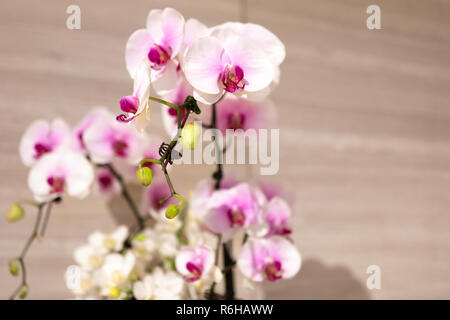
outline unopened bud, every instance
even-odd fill
[[[173,205],[168,206],[165,213],[166,218],[171,219],[175,218],[179,213],[179,207],[175,205],[171,204]]]
[[[17,259],[11,259],[8,264],[9,264],[9,270],[12,276],[17,276],[19,272],[19,263]]]
[[[181,136],[182,144],[185,149],[194,149],[200,139],[201,133],[201,129],[199,125],[194,124],[190,123],[192,124],[188,124],[183,128]]]
[[[27,297],[29,290],[29,289],[28,285],[24,285],[21,290],[19,294],[19,298],[21,299],[25,299]]]
[[[20,204],[16,203],[12,205],[11,206],[7,212],[6,219],[7,221],[12,223],[20,220],[24,217],[25,212],[23,208]]]
[[[138,169],[136,173],[137,178],[140,184],[146,187],[150,185],[152,181],[152,171],[150,168],[146,167],[142,167]]]

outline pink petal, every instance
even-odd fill
[[[148,60],[147,56],[150,49],[153,46],[154,42],[153,38],[149,31],[145,29],[139,29],[132,34],[127,41],[125,53],[126,67],[131,77],[135,78],[140,66],[144,60]]]
[[[172,52],[171,58],[175,57],[178,53],[181,47],[183,42],[184,26],[184,17],[177,11],[171,8],[167,8],[163,10],[162,17],[162,25],[164,36],[162,44],[164,46],[167,48],[171,48]]]
[[[274,66],[278,66],[284,61],[286,53],[285,52],[285,47],[284,45],[277,36],[267,29],[259,25],[251,23],[243,24],[241,31],[241,35],[247,36],[256,42],[264,51]]]
[[[272,256],[277,260],[281,262],[282,266],[283,274],[283,278],[291,278],[295,276],[300,269],[302,263],[300,254],[295,246],[289,241],[282,237],[274,236],[269,239],[267,246]]]
[[[262,271],[267,255],[267,250],[265,247],[266,240],[257,240],[250,238],[244,245],[241,249],[241,251],[237,262],[239,270],[247,277],[255,281],[264,281],[264,276]]]
[[[274,126],[272,124],[276,118],[275,108],[273,104],[269,99],[261,102],[255,102],[243,98],[239,98],[234,95],[226,95],[224,99],[220,102],[220,106],[217,110],[217,118],[218,128],[224,133],[227,128],[232,128],[236,126],[244,130],[251,129],[269,128]]]
[[[185,58],[184,69],[187,80],[197,90],[207,94],[219,94],[220,90],[218,86],[218,82],[219,76],[224,67],[222,60],[223,47],[217,38],[210,37],[204,37],[195,42],[187,51]]]
[[[187,269],[186,267],[187,263],[192,261],[195,260],[196,254],[195,256],[195,251],[193,248],[189,247],[182,247],[178,253],[175,260],[175,265],[177,270],[180,274],[184,276],[188,276],[190,273]]]
[[[196,40],[208,34],[208,28],[197,20],[192,18],[187,20],[185,24],[184,37],[184,44],[186,48],[187,48],[193,44]]]
[[[160,77],[152,82],[152,86],[158,95],[164,95],[175,89],[177,84],[178,78],[177,66],[174,62],[170,60],[167,64],[165,70],[161,73]]]
[[[272,82],[274,75],[274,67],[263,51],[248,38],[238,37],[234,37],[233,39],[226,43],[226,51],[233,65],[239,65],[244,71],[244,78],[248,83],[245,87],[246,91],[252,92],[261,90],[267,87]]]

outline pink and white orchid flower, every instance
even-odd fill
[[[227,129],[237,130],[240,129],[244,130],[253,129],[270,128],[276,119],[276,114],[275,109],[271,101],[267,100],[258,102],[236,97],[228,94],[221,102],[217,109],[217,128],[225,134]]]
[[[162,203],[159,201],[170,195],[170,190],[166,182],[153,182],[151,186],[145,189],[143,195],[141,207],[142,207],[144,211],[148,211],[155,217],[160,217],[159,213],[162,209],[164,211],[169,205],[178,203],[178,199],[173,197]]]
[[[294,277],[301,267],[301,257],[296,247],[289,241],[282,237],[274,236],[275,237],[260,239],[252,238],[247,241],[242,248],[237,263],[240,270],[244,275],[254,281],[262,281],[266,279],[270,281],[275,281],[281,279],[286,279]]]
[[[261,49],[259,45],[250,39],[245,37],[239,36],[234,33],[230,32],[223,40],[210,36],[203,37],[194,42],[188,49],[184,58],[183,68],[188,81],[194,88],[194,97],[201,102],[208,104],[216,103],[225,92],[246,96],[259,95],[262,91],[266,90],[274,78],[274,68],[266,53]]]
[[[28,184],[37,201],[48,201],[56,198],[60,196],[65,192],[70,196],[80,198],[84,198],[89,192],[90,186],[94,177],[93,169],[91,165],[82,154],[66,150],[61,150],[48,154],[42,157],[32,168],[29,174],[28,180]]]
[[[98,119],[93,126],[89,127],[84,133],[83,138],[86,148],[92,161],[97,164],[103,164],[110,163],[115,160],[121,159],[133,164],[134,164],[141,160],[142,154],[142,141],[143,137],[133,128],[125,124],[115,121],[112,115],[109,117],[103,117]]]
[[[74,151],[86,153],[87,152],[85,144],[83,139],[85,131],[94,124],[96,120],[102,117],[105,118],[112,116],[106,108],[102,107],[97,107],[87,114],[75,127],[72,131],[71,142],[71,146]]]
[[[190,247],[186,246],[181,248],[176,257],[175,261],[175,265],[177,270],[184,278],[188,282],[194,282],[199,280],[207,274],[208,274],[213,266],[214,262],[214,252],[209,248],[203,245],[199,245],[195,247]]]
[[[19,150],[22,161],[26,166],[31,166],[40,158],[45,154],[56,150],[64,144],[65,144],[70,134],[70,129],[64,120],[60,119],[55,119],[51,123],[45,120],[39,120],[35,121],[28,127],[21,140]]]
[[[163,10],[151,10],[147,18],[146,28],[135,31],[130,37],[127,42],[125,56],[127,69],[131,77],[135,79],[137,73],[141,71],[143,60],[149,63],[152,86],[158,94],[163,94],[168,91],[172,90],[175,84],[179,65],[175,59],[179,52],[183,44],[184,25],[185,23],[183,16],[177,11],[171,8],[166,8]]]
[[[284,236],[291,234],[292,230],[290,219],[291,217],[291,210],[287,202],[279,197],[275,197],[268,203],[267,207],[266,220],[269,226],[269,230],[267,236],[277,235]]]
[[[254,189],[247,184],[242,183],[234,187],[226,190],[221,190],[214,192],[208,202],[207,207],[208,210],[204,217],[204,221],[207,227],[214,233],[219,233],[223,235],[224,240],[230,239],[238,229],[244,228],[251,234],[258,234],[267,232],[263,217],[264,196],[258,190]]]

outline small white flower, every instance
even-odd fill
[[[110,233],[104,233],[97,231],[90,235],[88,240],[90,245],[95,248],[100,252],[105,253],[112,251],[118,251],[122,250],[124,242],[128,236],[129,232],[127,227],[122,225],[117,228],[117,229]]]
[[[120,287],[123,283],[127,281],[130,274],[133,269],[136,262],[136,258],[132,252],[128,251],[125,255],[114,253],[108,254],[105,258],[105,262],[102,267],[103,278],[104,282],[107,286]]]
[[[151,274],[145,276],[143,280],[135,283],[133,287],[133,293],[137,300],[147,300],[151,299],[158,300],[176,300],[181,299],[184,289],[184,282],[181,276],[172,271],[165,272],[160,268],[155,268]]]
[[[103,255],[91,245],[87,244],[80,247],[75,250],[74,255],[75,260],[83,269],[88,270],[92,270],[96,269],[100,267],[103,261]]]

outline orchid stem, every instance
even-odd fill
[[[144,159],[139,162],[139,168],[141,168],[145,163],[149,163],[150,161],[150,163],[161,164],[161,161],[156,159],[152,159],[148,158],[149,159]]]
[[[41,229],[40,233],[40,237],[44,237],[45,233],[49,220],[50,217],[53,204],[53,201],[48,203],[44,219],[42,228]]]
[[[121,187],[121,191],[122,195],[128,204],[132,212],[136,219],[138,224],[139,230],[143,230],[145,226],[145,222],[141,215],[140,214],[138,209],[133,199],[130,194],[122,177],[115,169],[112,165],[108,163],[109,164],[99,165],[105,167],[109,169],[109,170],[113,175],[119,183]]]
[[[33,231],[26,243],[19,257],[16,258],[20,265],[21,269],[22,279],[20,284],[10,297],[9,300],[14,300],[17,296],[27,285],[27,276],[25,262],[24,260],[27,253],[33,242],[38,236],[38,231],[43,211],[43,207],[44,207],[46,203],[42,203],[38,205],[38,211],[34,226]]]
[[[167,101],[165,101],[165,100],[150,96],[149,99],[150,100],[163,104],[177,111],[181,110],[181,107]]]
[[[234,273],[233,267],[234,263],[233,259],[231,255],[232,249],[232,242],[230,241],[226,243],[222,243],[223,251],[224,263],[224,267],[223,271],[225,278],[225,299],[230,300],[234,300],[235,296],[234,285]],[[215,171],[212,176],[215,182],[214,187],[215,190],[220,190],[221,182],[223,178],[223,171],[222,160],[223,154],[226,150],[226,148],[220,149],[217,137],[215,135],[214,137],[216,152],[217,167]],[[216,102],[212,106],[211,123],[210,128],[215,129],[217,128],[217,104],[224,98],[225,94]],[[210,293],[212,298],[214,294],[215,283],[212,284]],[[217,245],[220,246],[220,243]]]

